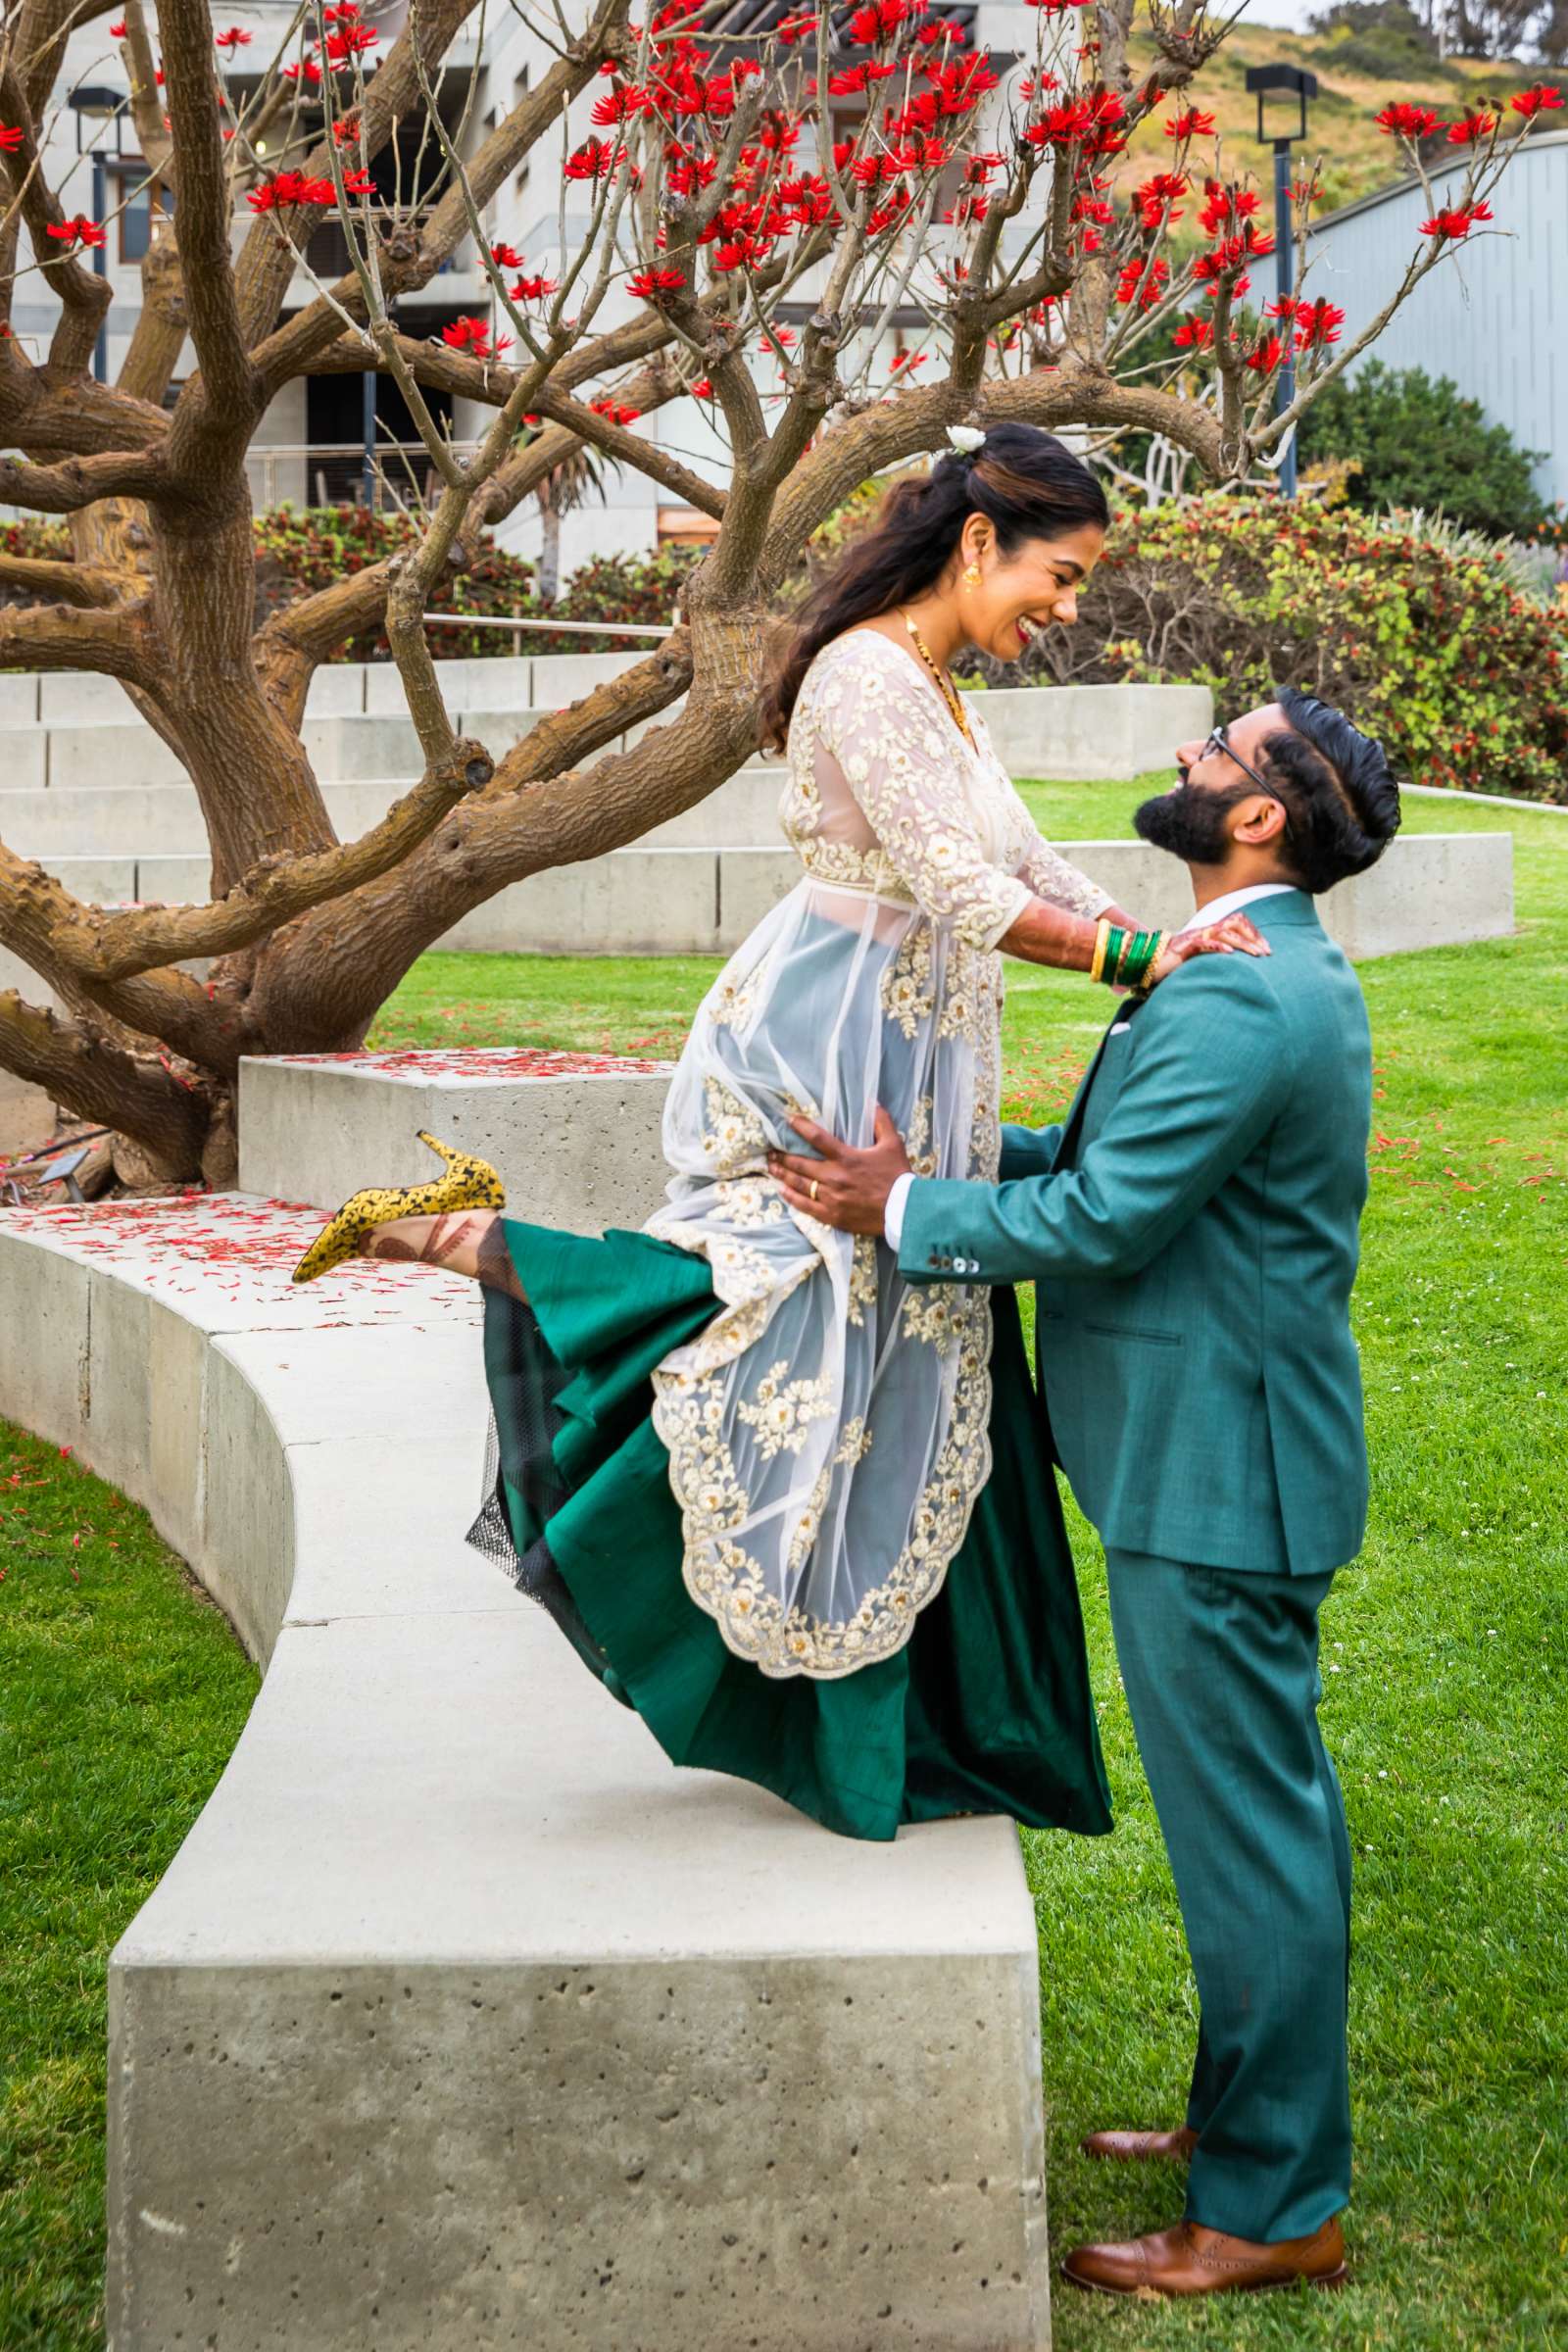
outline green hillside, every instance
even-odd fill
[[[1309,140],[1298,155],[1322,162],[1324,193],[1320,213],[1348,204],[1401,176],[1402,146],[1376,127],[1375,115],[1392,100],[1408,99],[1434,107],[1446,119],[1461,115],[1488,94],[1503,98],[1549,74],[1508,63],[1430,58],[1415,59],[1408,72],[1381,74],[1367,70],[1368,61],[1377,62],[1379,44],[1345,33],[1298,35],[1270,25],[1239,24],[1195,84],[1189,101],[1214,116],[1226,171],[1251,170],[1263,185],[1271,185],[1272,154],[1256,142],[1256,101],[1244,87],[1245,70],[1256,64],[1290,64],[1316,74],[1320,93],[1309,109]],[[1136,136],[1127,160],[1141,175],[1170,150],[1158,120]],[[1133,46],[1136,65],[1152,69],[1157,57],[1145,27]],[[1398,56],[1396,44],[1384,43],[1391,64]],[[1200,168],[1205,150],[1200,142],[1194,155]]]

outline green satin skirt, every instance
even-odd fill
[[[771,1679],[732,1652],[683,1583],[680,1512],[669,1488],[667,1455],[652,1425],[652,1369],[720,1311],[705,1259],[642,1233],[614,1231],[590,1239],[505,1219],[505,1238],[529,1306],[493,1288],[485,1291],[485,1362],[496,1426],[496,1471],[480,1522],[504,1537],[482,1546],[503,1558],[524,1591],[559,1574],[583,1630],[578,1651],[636,1711],[674,1763],[744,1777],[842,1835],[888,1840],[901,1825],[964,1813],[1002,1813],[1028,1825],[1102,1835],[1112,1824],[1090,1687],[1081,1610],[1042,1410],[1029,1375],[1013,1292],[994,1290],[992,1476],[977,1500],[964,1543],[902,1650],[838,1680]]]

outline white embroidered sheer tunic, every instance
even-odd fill
[[[971,750],[916,658],[875,630],[855,629],[830,642],[809,665],[793,714],[781,820],[804,876],[733,956],[700,1007],[666,1101],[663,1147],[675,1174],[647,1231],[707,1257],[720,1308],[712,1322],[655,1370],[655,1418],[683,1518],[685,1585],[732,1649],[771,1676],[840,1677],[892,1654],[909,1639],[918,1611],[939,1590],[990,1470],[991,1307],[984,1286],[906,1284],[886,1244],[794,1215],[765,1169],[767,1148],[803,1149],[787,1119],[802,1111],[854,1145],[870,1143],[877,1104],[886,1106],[919,1174],[994,1181],[998,1170],[1002,939],[1034,895],[1092,918],[1111,901],[1042,839],[970,706]]]

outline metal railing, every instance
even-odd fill
[[[467,628],[501,628],[513,633],[514,654],[522,653],[521,634],[528,630],[560,633],[663,639],[680,624],[673,619],[665,623],[646,625],[620,624],[528,616],[470,615],[453,612],[426,612],[421,616],[426,625]]]
[[[367,450],[363,443],[251,446],[245,462],[254,505],[265,510],[285,498],[311,505],[368,504],[374,512],[427,499],[440,485],[423,443],[377,440],[370,453],[372,463],[367,482]],[[454,454],[467,458],[478,452],[479,441],[453,441]]]

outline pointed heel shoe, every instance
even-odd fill
[[[443,1214],[464,1208],[484,1207],[500,1210],[506,1203],[505,1188],[496,1170],[482,1158],[447,1146],[422,1129],[417,1137],[446,1162],[446,1175],[419,1186],[361,1190],[345,1202],[318,1236],[295,1268],[291,1280],[297,1285],[312,1281],[359,1253],[371,1231],[378,1225],[404,1217]]]

